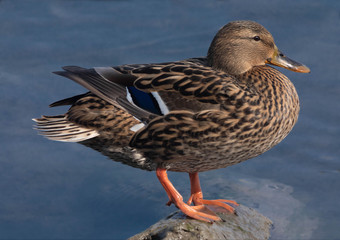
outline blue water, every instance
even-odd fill
[[[315,0],[259,1],[216,0],[160,1],[85,1],[77,0],[60,1],[2,0],[0,4],[0,126],[0,239],[123,239],[138,233],[176,209],[172,207],[166,207],[167,197],[153,172],[146,172],[111,161],[100,154],[81,145],[49,141],[38,135],[32,128],[31,118],[46,114],[62,114],[67,108],[48,109],[47,105],[54,101],[84,92],[83,88],[68,80],[50,73],[65,65],[77,65],[85,67],[118,65],[128,63],[141,63],[170,61],[205,55],[208,47],[216,31],[229,21],[240,19],[251,19],[259,22],[271,31],[279,48],[288,56],[309,66],[313,72],[309,74],[300,74],[282,70],[295,84],[301,100],[301,111],[299,121],[289,136],[275,148],[255,159],[228,168],[201,174],[201,183],[206,197],[232,199],[257,210],[273,220],[275,227],[272,232],[272,239],[340,239],[340,76],[339,72],[340,54],[340,2],[336,0],[320,1]],[[188,198],[189,188],[187,173],[171,173],[170,177],[183,196]]]

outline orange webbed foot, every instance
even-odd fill
[[[183,213],[190,217],[195,219],[200,220],[207,222],[212,223],[216,221],[222,221],[222,219],[218,216],[211,210],[210,209],[203,205],[195,206],[190,206],[183,202],[175,204]]]
[[[239,206],[239,205],[236,201],[222,199],[210,200],[203,199],[203,196],[199,181],[198,174],[199,173],[191,173],[189,174],[191,185],[191,195],[188,202],[189,205],[193,202],[195,206],[205,205],[209,208],[216,212],[229,213],[230,213],[236,214],[235,207],[229,205]]]
[[[215,221],[221,221],[221,218],[217,216],[214,212],[205,206],[203,205],[194,206],[190,206],[187,204],[183,202],[183,198],[182,197],[177,190],[176,190],[167,177],[166,170],[164,169],[160,169],[160,168],[156,170],[157,177],[159,178],[159,179],[164,188],[167,193],[169,200],[167,204],[168,206],[172,204],[172,203],[178,208],[186,215],[190,217],[195,219],[200,220],[211,223]]]
[[[236,214],[235,208],[229,205],[230,204],[232,204],[238,206],[238,204],[234,201],[221,199],[211,200],[202,199],[198,201],[201,204],[207,205],[207,207],[212,209],[212,210],[216,212],[227,213],[231,213]]]
[[[207,200],[203,199],[203,195],[201,190],[197,173],[190,173],[191,189],[191,195],[187,204],[183,202],[183,198],[168,179],[167,174],[165,169],[159,168],[155,171],[160,182],[164,188],[169,198],[167,205],[170,206],[172,203],[178,208],[186,215],[194,219],[200,220],[211,223],[215,221],[223,221],[215,212],[230,213],[235,213],[235,209],[228,204],[239,206],[235,201],[221,199],[213,200]],[[192,202],[195,206],[190,206]]]

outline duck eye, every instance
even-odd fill
[[[256,36],[252,38],[256,41],[260,41],[261,40],[259,36]]]

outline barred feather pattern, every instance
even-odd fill
[[[238,77],[239,85],[247,89],[248,95],[240,89],[221,103],[221,110],[206,110],[198,112],[182,111],[173,111],[165,116],[158,117],[150,122],[146,128],[142,129],[133,136],[130,145],[142,151],[146,157],[153,159],[161,166],[170,170],[175,171],[200,172],[229,166],[241,162],[259,155],[273,147],[286,137],[297,121],[299,110],[299,100],[293,84],[282,74],[273,68],[265,66],[252,68],[253,70]]]
[[[156,167],[155,163],[146,157],[136,149],[129,147],[129,141],[135,132],[131,130],[135,125],[140,124],[140,121],[134,118],[128,113],[122,109],[110,104],[98,97],[93,95],[89,95],[76,101],[67,113],[66,115],[68,120],[90,129],[95,129],[100,134],[94,138],[88,139],[80,143],[84,145],[100,152],[111,159],[134,167],[146,170],[154,170]]]
[[[75,102],[70,102],[71,98],[59,101],[51,105],[57,106],[67,103],[73,105],[66,114],[55,116],[44,116],[38,119],[33,119],[37,124],[36,128],[40,134],[51,140],[66,142],[77,142],[100,152],[113,160],[121,162],[130,166],[147,170],[154,170],[156,167],[154,162],[144,157],[139,151],[128,146],[130,139],[134,133],[130,128],[141,123],[125,111],[108,103],[100,98],[92,94],[85,94],[80,98],[73,98]]]
[[[226,74],[225,72],[214,70],[210,67],[206,65],[206,58],[195,58],[176,62],[145,65],[134,67],[134,65],[124,65],[114,68],[123,73],[132,75],[137,78],[134,82],[135,87],[145,92],[160,91],[165,91],[178,92],[183,98],[194,99],[200,102],[207,103],[216,104],[220,103],[219,99],[223,95],[227,95],[237,89],[237,82],[235,78]]]
[[[108,103],[100,98],[94,95],[90,95],[77,100],[73,105],[66,114],[66,116],[69,121],[89,129],[95,129],[99,133],[101,139],[107,139],[107,144],[109,145],[126,146],[134,132],[129,129],[140,122],[134,118],[132,118],[130,114],[120,108]]]
[[[231,77],[222,72],[216,71],[204,65],[205,59],[190,59],[180,62],[159,64],[137,65],[126,65],[114,68],[124,74],[130,74],[136,77],[133,84],[138,88],[146,92],[158,91],[168,105],[171,112],[163,116],[154,116],[148,120],[148,124],[135,133],[132,129],[141,122],[135,118],[133,114],[125,109],[112,104],[93,94],[87,94],[59,101],[62,104],[73,102],[71,108],[62,118],[67,127],[76,126],[82,130],[89,131],[94,134],[84,138],[74,138],[73,141],[79,142],[100,152],[114,160],[142,169],[153,170],[157,167],[162,167],[172,171],[187,172],[200,172],[229,166],[254,157],[268,150],[280,142],[290,131],[296,122],[299,111],[299,102],[297,94],[293,85],[288,78],[272,67],[266,66],[253,67],[251,71],[235,77]],[[50,135],[40,131],[46,136],[54,140],[69,140]],[[37,129],[42,130],[41,120]],[[58,130],[52,127],[51,132]]]

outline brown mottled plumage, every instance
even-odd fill
[[[169,204],[173,203],[190,217],[206,221],[214,221],[221,220],[205,205],[217,205],[229,211],[234,209],[225,203],[237,204],[227,200],[204,200],[199,185],[197,172],[227,167],[257,156],[275,146],[290,132],[297,120],[299,111],[299,99],[294,87],[288,78],[277,70],[264,64],[268,63],[299,72],[309,72],[308,68],[284,56],[275,45],[272,35],[262,25],[249,21],[234,21],[221,28],[215,37],[209,49],[207,58],[194,58],[176,62],[136,65],[124,65],[116,67],[85,69],[77,67],[64,67],[65,71],[56,73],[69,78],[91,90],[87,93],[56,102],[51,106],[72,105],[65,115],[36,119],[38,129],[41,134],[53,140],[79,142],[96,150],[113,159],[138,168],[149,170],[155,170],[170,199]],[[188,205],[183,203],[182,198],[167,179],[166,170],[190,173],[192,194]],[[154,104],[153,108],[145,107],[138,96],[140,91],[144,92],[142,99],[151,99]],[[192,201],[195,206],[189,206]]]

